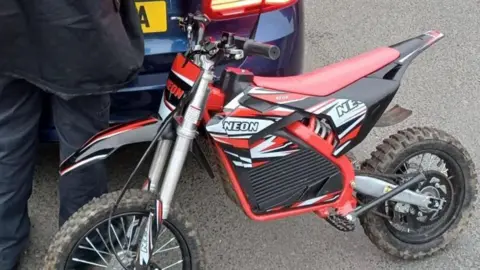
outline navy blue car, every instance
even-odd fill
[[[136,0],[136,4],[145,37],[145,57],[142,71],[137,79],[128,87],[112,95],[111,114],[111,124],[120,123],[143,117],[157,112],[168,73],[172,62],[176,54],[185,51],[187,47],[187,38],[174,21],[168,19],[174,16],[181,16],[188,12],[194,12],[199,9],[208,16],[213,22],[208,26],[207,35],[218,38],[224,31],[247,37],[253,33],[255,40],[277,45],[281,50],[281,56],[276,62],[257,57],[250,57],[242,61],[229,64],[251,70],[255,74],[263,76],[289,76],[301,73],[303,64],[303,0],[149,0]],[[58,141],[50,111],[46,110],[42,116],[40,139],[44,142],[53,142]],[[219,67],[216,73],[220,75],[223,67]]]

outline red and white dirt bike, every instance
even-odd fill
[[[250,219],[257,221],[269,221],[312,212],[342,231],[353,231],[357,217],[370,240],[384,252],[406,259],[415,259],[430,255],[443,248],[458,235],[469,219],[477,192],[477,179],[473,163],[468,153],[455,138],[435,128],[415,127],[399,131],[383,141],[366,161],[354,167],[352,157],[346,153],[361,142],[374,127],[397,124],[412,113],[398,106],[386,110],[398,90],[402,76],[413,59],[444,36],[440,32],[431,31],[389,47],[383,47],[300,76],[277,78],[258,77],[244,69],[227,68],[218,80],[214,80],[214,68],[224,60],[256,56],[277,59],[280,53],[278,47],[225,33],[219,41],[203,37],[209,18],[191,14],[184,18],[176,18],[190,37],[191,49],[184,54],[178,54],[173,64],[158,115],[111,128],[95,136],[61,165],[63,174],[106,158],[121,146],[141,142],[152,142],[140,162],[155,148],[147,182],[143,189],[128,189],[129,180],[122,191],[108,194],[93,200],[72,216],[56,235],[46,257],[45,269],[77,269],[92,267],[116,269],[202,269],[206,267],[198,235],[177,203],[171,202],[187,156],[191,151],[213,178],[214,174],[196,139],[197,134],[203,134],[214,149],[225,190]]]

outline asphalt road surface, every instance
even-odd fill
[[[431,29],[438,29],[446,34],[446,38],[417,58],[406,74],[401,89],[394,102],[414,110],[414,115],[407,121],[393,128],[375,130],[355,152],[360,158],[365,158],[384,137],[397,129],[412,125],[427,125],[441,128],[454,135],[468,148],[476,163],[480,166],[479,124],[480,112],[478,103],[480,99],[480,1],[429,0],[421,1],[365,0],[360,1],[306,0],[306,59],[305,67],[308,71],[383,45],[389,45],[414,36]],[[477,214],[470,227],[444,252],[425,260],[413,262],[403,262],[387,256],[370,243],[359,226],[353,233],[341,233],[313,215],[308,215],[270,223],[256,223],[248,219],[225,196],[219,182],[209,178],[193,160],[189,160],[176,199],[180,200],[195,222],[204,243],[211,269],[430,269],[480,269],[480,222]],[[45,251],[57,225],[57,147],[47,145],[42,148],[34,186],[34,193],[30,201],[32,225],[31,245],[25,256],[22,269],[40,269]],[[112,177],[112,189],[119,188],[141,153],[141,147],[123,149],[109,161]]]

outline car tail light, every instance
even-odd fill
[[[258,13],[261,11],[266,12],[283,8],[291,5],[297,2],[299,0],[203,0],[203,6],[204,12],[210,19],[215,20],[229,19]]]

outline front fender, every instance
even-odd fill
[[[115,126],[105,130],[97,134],[87,141],[84,145],[65,160],[64,160],[60,166],[60,175],[62,175],[96,161],[105,159],[122,146],[142,142],[151,142],[154,138],[163,121],[155,117],[149,117],[149,118],[137,120]]]

